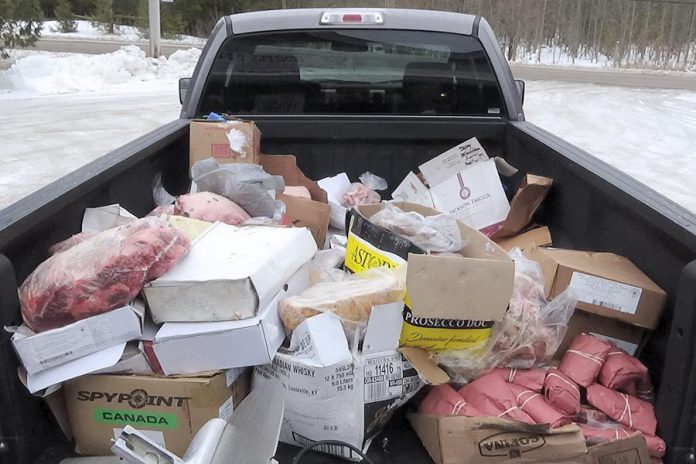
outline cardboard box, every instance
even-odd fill
[[[182,457],[196,432],[211,418],[220,417],[228,420],[233,410],[247,395],[249,388],[249,374],[241,376],[229,386],[225,373],[219,372],[203,376],[170,378],[146,376],[100,375],[85,376],[64,384],[64,398],[70,424],[78,453],[92,455],[110,455],[111,439],[117,437],[125,425],[131,425],[174,453]]]
[[[347,209],[340,204],[341,195],[350,187],[351,183],[346,173],[341,173],[335,176],[318,180],[318,184],[327,194],[327,200],[331,208],[330,219],[330,225],[339,230],[345,230],[346,224],[345,225]]]
[[[579,461],[585,464],[648,464],[652,462],[644,439],[639,433],[631,437],[590,447],[584,461]]]
[[[466,245],[458,257],[427,255],[409,241],[371,223],[367,219],[382,208],[381,204],[356,207],[350,221],[345,267],[355,273],[367,268],[384,265],[395,268],[408,260],[407,277],[407,294],[401,345],[440,350],[447,349],[460,349],[482,344],[489,336],[495,321],[502,319],[507,309],[512,292],[514,272],[514,263],[505,251],[481,233],[459,221],[459,228]],[[425,216],[441,214],[434,210],[415,204],[395,203],[403,211],[415,211]]]
[[[502,248],[508,252],[514,248],[520,248],[523,252],[535,247],[547,247],[552,245],[552,240],[549,228],[545,226],[541,226],[526,231],[514,236],[502,238],[497,238],[493,237],[493,240]]]
[[[260,152],[261,133],[253,121],[242,121],[238,120],[219,122],[212,122],[204,120],[195,120],[190,123],[190,149],[189,153],[190,167],[196,162],[211,157],[215,158],[218,163],[226,163],[245,162],[258,164]]]
[[[327,198],[327,193],[315,182],[306,177],[297,165],[295,155],[261,155],[259,162],[267,173],[283,177],[286,186],[304,186],[310,193],[312,199],[299,198],[281,194],[277,195],[277,199],[282,200],[286,205],[286,213],[294,226],[308,228],[315,240],[319,249],[324,249],[331,211]]]
[[[12,341],[13,345],[20,359],[28,374],[33,375],[50,368],[55,367],[107,348],[140,338],[142,334],[142,323],[145,309],[143,301],[136,301],[127,306],[81,320],[65,326],[39,333],[35,333],[25,326],[9,329],[13,332]]]
[[[430,208],[434,208],[432,197],[428,188],[415,173],[409,172],[402,182],[396,187],[392,193],[392,199],[399,201],[413,203]]]
[[[477,139],[474,137],[455,146],[418,167],[420,171],[427,182],[432,187],[445,181],[455,174],[479,163],[487,161],[489,157]]]
[[[576,310],[570,321],[567,331],[556,353],[555,358],[560,360],[574,338],[581,333],[589,333],[612,342],[630,354],[635,355],[644,338],[648,331],[644,329],[612,319],[600,316],[580,310]]]
[[[340,440],[366,450],[374,436],[378,434],[397,408],[410,399],[422,385],[418,374],[397,350],[401,323],[401,302],[374,307],[367,325],[362,351],[352,356],[340,321],[333,315],[326,313],[305,320],[293,333],[289,352],[278,352],[272,364],[256,367],[254,377],[255,386],[278,378],[285,389],[285,409],[280,437],[281,441],[298,446],[306,446],[317,441],[329,439]],[[360,459],[350,449],[339,446],[323,446],[318,450],[353,460]]]
[[[189,253],[171,270],[145,286],[144,291],[154,322],[201,322],[238,320],[253,317],[259,308],[265,308],[288,279],[313,257],[318,248],[310,232],[302,228],[284,228],[257,226],[238,227],[217,222],[205,231],[193,244]]]
[[[573,424],[550,430],[546,425],[533,425],[492,417],[471,417],[459,416],[439,417],[409,412],[408,419],[431,457],[436,464],[477,464],[488,463],[493,464],[513,462],[532,463],[564,462],[569,459],[584,459],[587,452],[584,437],[578,427]]]
[[[643,328],[654,329],[659,322],[666,298],[666,292],[647,276],[628,259],[611,253],[598,253],[550,248],[535,248],[527,251],[527,256],[539,263],[545,278],[545,290],[548,297],[553,298],[570,286],[575,289],[578,300],[577,308],[583,311]]]
[[[528,226],[534,214],[548,193],[552,186],[553,180],[549,178],[530,174],[527,174],[523,180],[516,193],[510,203],[510,210],[500,229],[492,235],[493,240],[505,237],[510,237],[519,234],[522,230]]]
[[[208,370],[253,366],[271,362],[286,336],[277,308],[279,300],[303,292],[309,285],[309,266],[305,265],[298,272],[285,282],[280,291],[269,301],[267,305],[252,318],[236,321],[183,323],[165,323],[157,333],[152,349],[162,370],[166,375],[179,374],[190,374]]]

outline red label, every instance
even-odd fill
[[[231,158],[232,154],[230,148],[228,144],[211,144],[211,153],[212,157],[217,158]]]

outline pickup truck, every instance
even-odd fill
[[[468,138],[477,137],[491,156],[500,156],[520,170],[554,178],[553,190],[534,220],[550,227],[556,247],[613,252],[627,257],[669,293],[662,323],[641,346],[640,357],[648,365],[657,391],[656,410],[660,434],[668,444],[668,464],[696,463],[696,216],[588,153],[524,120],[524,84],[515,81],[488,22],[479,16],[420,10],[376,9],[336,10],[306,9],[235,14],[218,20],[191,77],[179,83],[183,103],[180,118],[103,156],[0,212],[0,314],[2,326],[21,322],[16,287],[48,254],[49,246],[79,231],[84,208],[119,203],[138,216],[153,209],[152,180],[159,173],[168,192],[183,193],[189,189],[188,165],[189,121],[213,111],[255,120],[263,133],[263,153],[293,153],[306,176],[317,179],[344,171],[353,179],[366,170],[383,176],[393,189],[411,169]],[[17,378],[18,362],[6,332],[0,339],[0,460],[4,463],[56,463],[71,453],[71,447],[40,398],[29,395]],[[432,462],[406,421],[397,415],[372,445],[369,455],[375,463],[425,463]],[[277,458],[281,464],[288,464],[298,449],[280,443]],[[339,462],[330,456],[315,455],[302,462]],[[74,143],[90,143],[88,136]]]

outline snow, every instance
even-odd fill
[[[696,92],[664,89],[640,89],[542,81],[527,81],[525,107],[526,119],[563,138],[605,161],[679,204],[696,213],[696,196],[693,189],[693,180],[696,176]]]
[[[586,56],[581,56],[574,59],[568,52],[558,47],[542,47],[540,61],[537,51],[531,52],[525,52],[524,47],[519,47],[515,59],[511,62],[521,64],[534,64],[551,65],[567,67],[604,68],[611,68],[614,64],[612,59],[600,53],[597,58]]]
[[[109,89],[114,86],[131,82],[159,80],[174,81],[181,77],[190,76],[200,55],[200,50],[196,48],[175,51],[169,58],[163,57],[157,59],[146,57],[146,53],[134,45],[128,45],[115,52],[101,55],[67,54],[53,54],[49,53],[33,54],[17,59],[9,70],[0,72],[0,94],[11,92],[15,98],[36,94],[41,95],[100,91]]]
[[[76,20],[77,28],[77,32],[66,33],[60,32],[59,26],[57,21],[44,21],[41,37],[53,37],[96,40],[131,41],[141,41],[146,39],[137,27],[121,25],[117,26],[114,34],[110,34],[95,26],[90,21],[82,20]],[[195,45],[201,45],[205,44],[206,39],[202,38],[184,35],[180,35],[173,39],[162,39],[163,42],[188,44]]]

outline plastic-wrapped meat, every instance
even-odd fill
[[[598,384],[588,386],[586,395],[588,403],[599,410],[605,413],[611,418],[617,422],[629,428],[636,429],[646,434],[655,435],[657,424],[653,406],[649,403],[628,395],[624,393],[616,392]]]
[[[528,414],[537,424],[548,424],[552,427],[557,427],[568,424],[573,420],[548,404],[542,395],[515,384],[509,384],[509,387],[516,397],[517,403],[521,410]]]
[[[631,356],[621,349],[615,347],[607,355],[606,359],[599,373],[597,381],[602,385],[610,389],[623,392],[633,396],[639,396],[639,389],[643,397],[642,399],[647,399],[652,396],[648,368],[637,359]]]
[[[175,215],[175,207],[174,203],[169,205],[164,205],[158,206],[151,211],[147,216],[155,216],[159,217],[163,214],[170,215]]]
[[[497,368],[490,372],[500,375],[506,382],[515,384],[538,393],[542,390],[547,371],[540,368],[523,369],[501,368]]]
[[[363,183],[352,183],[347,190],[342,193],[339,200],[341,205],[346,208],[350,208],[356,206],[379,203],[381,201],[381,197],[378,193],[362,184]]]
[[[65,251],[74,246],[85,241],[86,240],[95,236],[95,233],[91,232],[83,232],[76,234],[65,240],[55,244],[49,248],[49,253],[54,254]]]
[[[19,296],[23,319],[27,326],[36,332],[57,328],[79,320],[117,308],[125,305],[138,294],[146,283],[159,277],[173,267],[190,250],[190,241],[177,229],[154,217],[147,217],[116,228],[107,230],[52,256],[38,266],[19,288]]]
[[[419,406],[418,412],[424,414],[438,416],[469,416],[474,417],[483,415],[474,406],[469,403],[455,390],[448,384],[442,384],[432,388],[423,400]]]
[[[251,218],[248,213],[237,204],[225,197],[209,192],[199,192],[195,193],[178,196],[174,207],[174,214],[210,222],[220,221],[230,225],[237,225]]]
[[[569,377],[578,384],[584,387],[588,387],[594,383],[600,371],[608,353],[612,350],[612,346],[609,342],[585,333],[582,333],[574,338],[559,365],[558,369]]]
[[[580,402],[581,396],[578,385],[556,368],[551,368],[547,373],[544,383],[544,392],[547,403],[553,406],[560,411],[569,416],[576,416],[581,410],[581,406]]]
[[[481,376],[476,380],[462,387],[458,392],[465,400],[481,412],[483,416],[492,416],[515,420],[531,424],[537,423],[530,416],[519,408],[516,396],[510,388],[510,384],[506,383],[499,375],[492,373]]]

